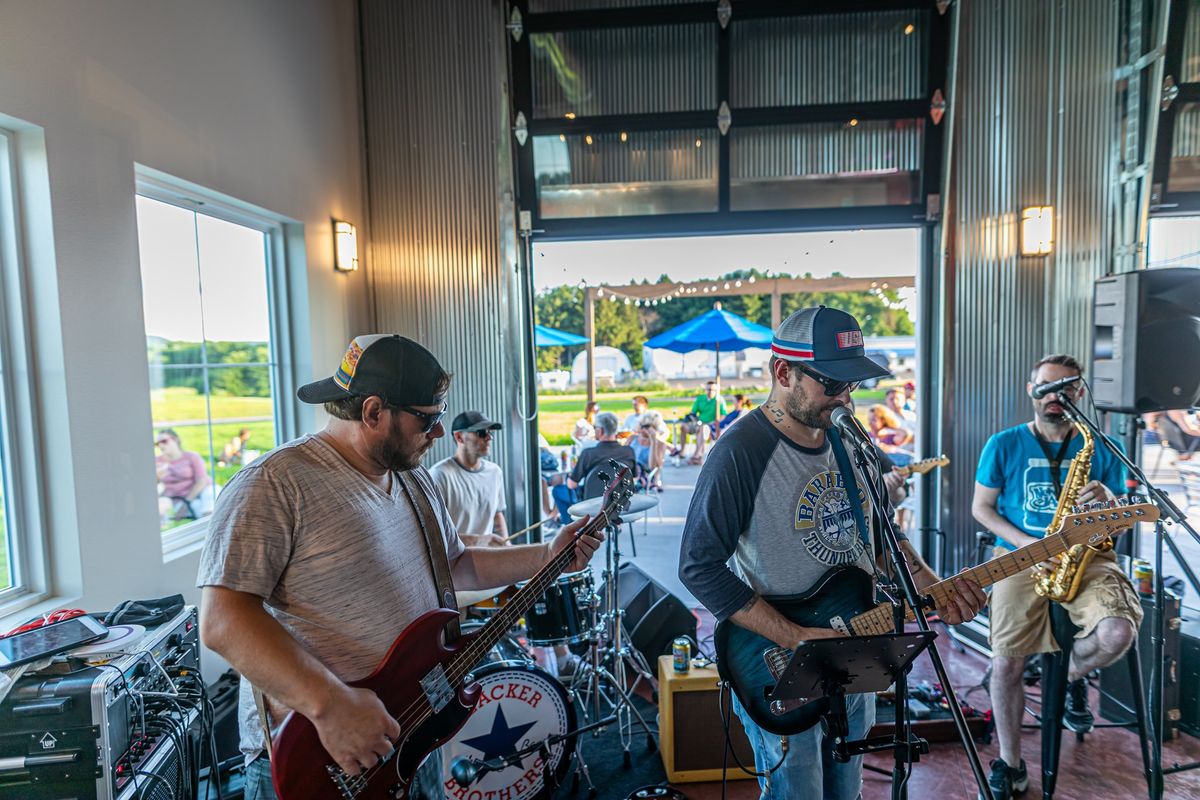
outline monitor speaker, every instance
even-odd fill
[[[644,656],[648,664],[654,665],[660,655],[670,654],[672,639],[685,635],[696,641],[697,619],[682,601],[634,564],[625,561],[619,568],[619,588],[618,601],[623,611],[623,620],[630,644]],[[601,586],[600,597],[606,597],[605,586]]]
[[[1200,268],[1170,268],[1141,270],[1108,276],[1097,280],[1094,287],[1092,357],[1092,397],[1098,409],[1135,414],[1192,407],[1200,403]]]

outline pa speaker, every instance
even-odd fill
[[[697,620],[690,610],[675,596],[634,564],[627,562],[619,566],[618,601],[623,612],[622,619],[631,645],[641,653],[649,664],[654,664],[659,656],[671,653],[671,641],[678,636],[687,636],[696,641]],[[601,586],[600,597],[607,597],[605,584]]]
[[[1093,399],[1098,409],[1134,414],[1191,407],[1200,402],[1200,268],[1171,268],[1143,270],[1108,276],[1097,280],[1094,288],[1092,370]]]

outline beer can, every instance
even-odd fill
[[[1138,593],[1143,596],[1150,596],[1154,594],[1154,572],[1152,567],[1147,560],[1140,559],[1135,559],[1133,569],[1133,583]]]
[[[680,673],[685,673],[689,671],[690,667],[690,641],[686,638],[681,637],[673,640],[672,644],[673,664],[674,671]]]

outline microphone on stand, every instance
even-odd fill
[[[839,406],[832,412],[831,421],[842,435],[871,459],[877,459],[877,454],[874,445],[866,431],[853,413],[845,406]]]
[[[486,762],[476,760],[466,756],[458,756],[451,761],[450,771],[453,779],[460,787],[467,788],[477,780],[480,774],[487,772],[491,769]]]
[[[1037,385],[1032,389],[1031,396],[1035,399],[1039,399],[1050,393],[1057,393],[1067,386],[1081,380],[1081,375],[1073,375],[1058,380]]]

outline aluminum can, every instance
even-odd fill
[[[681,637],[673,640],[672,644],[673,664],[674,671],[678,673],[687,673],[690,669],[690,641],[686,638]]]
[[[1141,559],[1135,559],[1133,569],[1133,581],[1135,588],[1140,595],[1145,596],[1150,596],[1154,594],[1154,572],[1152,567],[1149,562]]]

